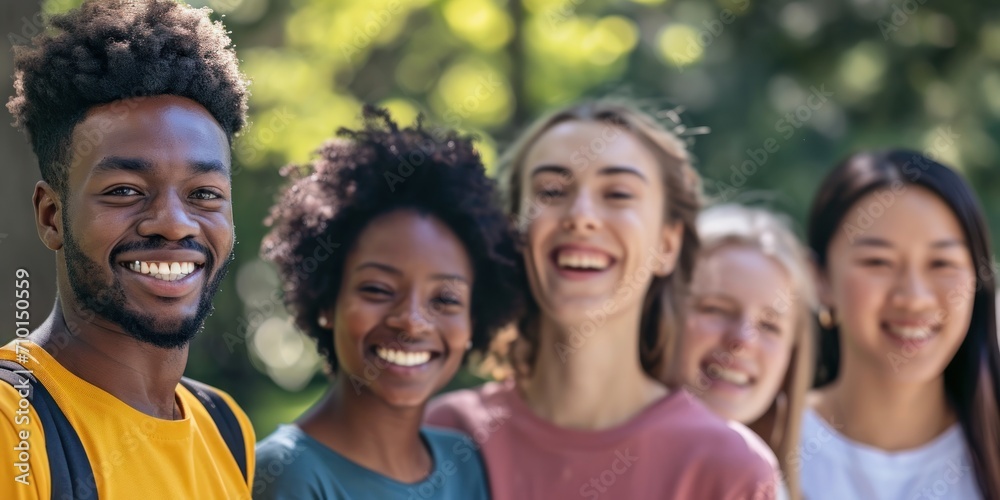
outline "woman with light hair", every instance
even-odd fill
[[[678,338],[674,361],[667,373],[667,382],[677,384],[698,397],[710,408],[723,417],[749,426],[769,445],[779,460],[788,496],[793,499],[800,498],[796,453],[805,398],[813,376],[814,328],[812,316],[815,296],[807,252],[781,216],[765,210],[737,205],[721,205],[704,211],[698,218],[697,228],[702,244],[696,263],[689,296],[684,330]]]
[[[531,292],[528,311],[519,323],[520,340],[514,365],[523,368],[517,377],[438,397],[428,409],[427,423],[466,431],[482,449],[493,499],[554,498],[624,498],[771,499],[777,494],[776,460],[766,445],[746,427],[720,419],[686,391],[672,391],[659,380],[668,339],[674,336],[698,245],[693,223],[699,209],[700,182],[682,142],[647,114],[617,103],[600,101],[573,105],[538,120],[509,150],[502,167],[508,215],[517,221],[523,241],[522,255]]]

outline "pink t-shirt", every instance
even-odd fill
[[[431,401],[426,414],[426,424],[465,431],[481,449],[489,478],[492,497],[496,500],[551,499],[628,499],[759,500],[776,498],[778,481],[776,458],[765,443],[750,430],[739,424],[726,422],[706,408],[689,393],[678,390],[645,409],[626,423],[610,429],[594,431],[561,428],[535,415],[521,398],[512,380],[445,394]]]

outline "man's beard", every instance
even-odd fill
[[[119,277],[112,268],[112,283],[101,283],[98,277],[103,276],[105,272],[102,266],[85,255],[72,236],[66,220],[62,226],[66,229],[64,241],[64,256],[68,274],[68,279],[79,306],[93,314],[120,326],[126,334],[141,342],[162,348],[178,348],[187,344],[203,329],[205,319],[215,310],[212,301],[233,260],[235,247],[214,277],[203,286],[196,312],[193,316],[185,318],[175,328],[159,328],[156,315],[137,312],[128,308],[128,300]],[[112,250],[109,264],[116,267],[115,257],[126,251],[143,250],[155,250],[164,247],[165,239],[155,237],[119,246]],[[191,240],[180,240],[179,245],[185,248],[201,251],[207,258],[202,270],[208,275],[214,268],[214,259],[208,250]]]

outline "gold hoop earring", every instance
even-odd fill
[[[826,307],[821,307],[818,315],[818,319],[821,326],[825,329],[830,330],[834,328],[835,326],[833,315],[831,309]]]

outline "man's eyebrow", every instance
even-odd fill
[[[94,168],[94,173],[107,173],[117,171],[127,171],[139,173],[148,171],[153,168],[153,164],[149,161],[144,159],[114,156],[109,156],[102,159]],[[229,175],[229,169],[223,162],[215,160],[209,161],[193,161],[189,163],[189,167],[197,174],[218,173],[224,175]]]
[[[152,169],[152,164],[148,161],[143,159],[112,156],[108,156],[103,158],[94,168],[94,173],[104,173],[118,171],[144,172]]]
[[[189,164],[196,174],[217,173],[225,175],[229,175],[229,168],[220,161],[196,161]]]

